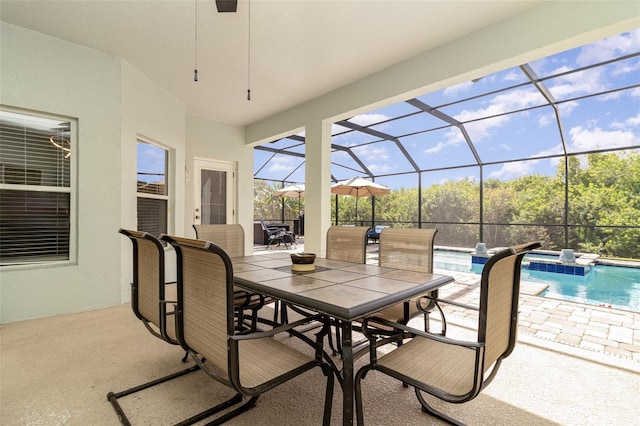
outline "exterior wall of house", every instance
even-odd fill
[[[72,154],[78,161],[77,263],[58,266],[28,266],[5,267],[0,270],[0,323],[92,310],[129,302],[132,270],[131,243],[117,232],[120,227],[137,228],[136,204],[137,138],[141,136],[170,149],[171,169],[169,179],[172,219],[169,224],[169,232],[184,236],[185,217],[185,106],[165,92],[132,66],[118,58],[9,24],[1,23],[1,101],[3,105],[71,117],[78,120],[78,140]]]
[[[253,249],[253,148],[244,145],[244,128],[215,122],[208,120],[187,115],[187,131],[186,166],[193,171],[195,158],[231,162],[235,163],[237,178],[236,203],[235,209],[237,222],[243,226],[245,233],[245,253],[251,253]],[[185,223],[185,235],[195,237],[192,227],[194,210],[195,178],[185,182],[185,200],[186,204]]]
[[[120,225],[121,195],[120,181],[121,151],[120,143],[121,113],[120,97],[121,75],[119,59],[70,43],[2,22],[0,26],[1,54],[1,73],[0,100],[5,105],[72,117],[78,119],[78,133],[77,146],[72,147],[72,156],[77,156],[78,166],[77,209],[77,264],[54,266],[5,267],[0,270],[0,319],[1,323],[95,309],[121,303],[120,278],[120,256],[121,242],[117,230]]]
[[[168,187],[170,198],[169,211],[168,234],[185,236],[184,220],[185,204],[185,108],[184,104],[165,92],[131,65],[122,60],[121,65],[122,80],[121,91],[121,166],[119,171],[121,188],[121,228],[137,229],[136,181],[137,177],[137,141],[139,137],[169,149],[170,156]],[[132,273],[131,241],[116,233],[120,240],[121,268],[121,278],[120,282],[121,296],[123,303],[130,300]]]

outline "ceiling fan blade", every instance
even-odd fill
[[[237,0],[216,0],[216,4],[218,12],[236,12],[237,10]]]

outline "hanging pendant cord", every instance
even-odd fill
[[[195,0],[195,23],[194,28],[195,28],[194,32],[195,56],[194,77],[194,81],[197,82],[198,80],[197,60],[198,50],[197,36],[198,32],[198,2],[199,1]]]
[[[251,88],[250,90],[251,82],[251,0],[249,0],[248,5],[248,65],[247,76],[248,80],[247,87],[247,100],[250,101],[251,99]]]

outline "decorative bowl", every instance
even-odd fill
[[[312,253],[292,253],[290,255],[292,262],[292,270],[301,272],[302,271],[311,271],[315,270],[314,261],[315,263],[316,254]]]
[[[316,254],[312,253],[291,253],[290,256],[293,263],[294,264],[312,264],[314,263],[316,258]]]

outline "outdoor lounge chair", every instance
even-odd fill
[[[131,287],[131,307],[136,317],[142,322],[152,335],[174,345],[180,345],[177,337],[174,307],[177,301],[177,282],[165,283],[165,256],[164,247],[161,241],[150,233],[122,229],[118,231],[129,238],[133,245],[133,281]],[[190,367],[180,371],[119,392],[109,392],[107,398],[125,424],[129,423],[119,403],[118,399],[143,390],[199,369],[196,364]],[[185,354],[183,362],[187,361],[189,355]]]
[[[379,266],[385,266],[427,274],[433,273],[433,251],[434,241],[437,229],[422,228],[418,229],[402,228],[387,228],[380,234],[379,247]],[[432,300],[438,298],[438,290],[429,294],[431,298],[425,306],[418,308],[417,304],[420,296],[411,299],[376,313],[374,316],[405,324],[410,320],[420,314],[424,315],[424,330],[429,332],[429,313],[434,309],[438,309],[442,319],[442,334],[445,334],[446,326],[444,315],[438,304]]]
[[[367,236],[368,240],[373,240],[375,244],[376,243],[379,242],[380,237],[382,230],[389,227],[390,226],[376,225],[375,227],[371,229],[367,232]]]
[[[474,399],[495,377],[503,359],[510,355],[516,342],[521,259],[528,252],[541,246],[535,242],[510,248],[497,253],[488,260],[483,269],[481,281],[479,308],[466,306],[479,310],[477,339],[473,341],[462,341],[408,327],[402,324],[373,317],[363,321],[363,331],[370,340],[370,363],[359,370],[355,378],[356,411],[358,425],[363,425],[362,381],[370,370],[376,370],[395,378],[414,387],[418,399],[424,411],[453,424],[460,424],[455,420],[430,406],[422,395],[423,391],[447,402],[462,403]],[[379,324],[404,331],[410,340],[378,358],[376,342]]]
[[[222,423],[254,406],[259,395],[315,367],[320,367],[327,378],[327,385],[325,395],[323,424],[328,426],[330,422],[334,382],[333,369],[321,359],[323,355],[322,344],[324,336],[329,330],[328,319],[321,314],[263,332],[238,332],[234,326],[233,279],[233,269],[231,261],[223,249],[212,243],[164,235],[162,239],[170,243],[176,249],[178,265],[177,299],[178,339],[183,348],[191,355],[203,371],[219,382],[235,390],[238,394],[229,401],[250,397],[242,406],[216,419],[215,424]],[[273,338],[278,333],[288,333],[309,344],[314,350],[314,356],[307,355]],[[294,329],[309,321],[319,321],[324,324],[314,341]]]
[[[285,228],[276,228],[268,226],[260,217],[259,221],[263,230],[267,237],[267,249],[269,249],[272,244],[278,245],[282,243],[284,244],[286,249],[289,249],[289,246],[293,244],[297,246],[295,235],[289,231]]]
[[[243,257],[245,254],[245,235],[243,227],[239,224],[193,224],[197,240],[210,241],[221,247],[231,257]],[[258,312],[265,304],[273,302],[272,300],[266,300],[264,296],[246,291],[246,290],[236,287],[234,291],[236,297],[236,301],[238,313],[238,325],[244,324],[244,310],[251,310],[251,322],[249,326],[252,330],[256,329],[258,318]],[[278,313],[276,312],[274,318],[274,323]]]

